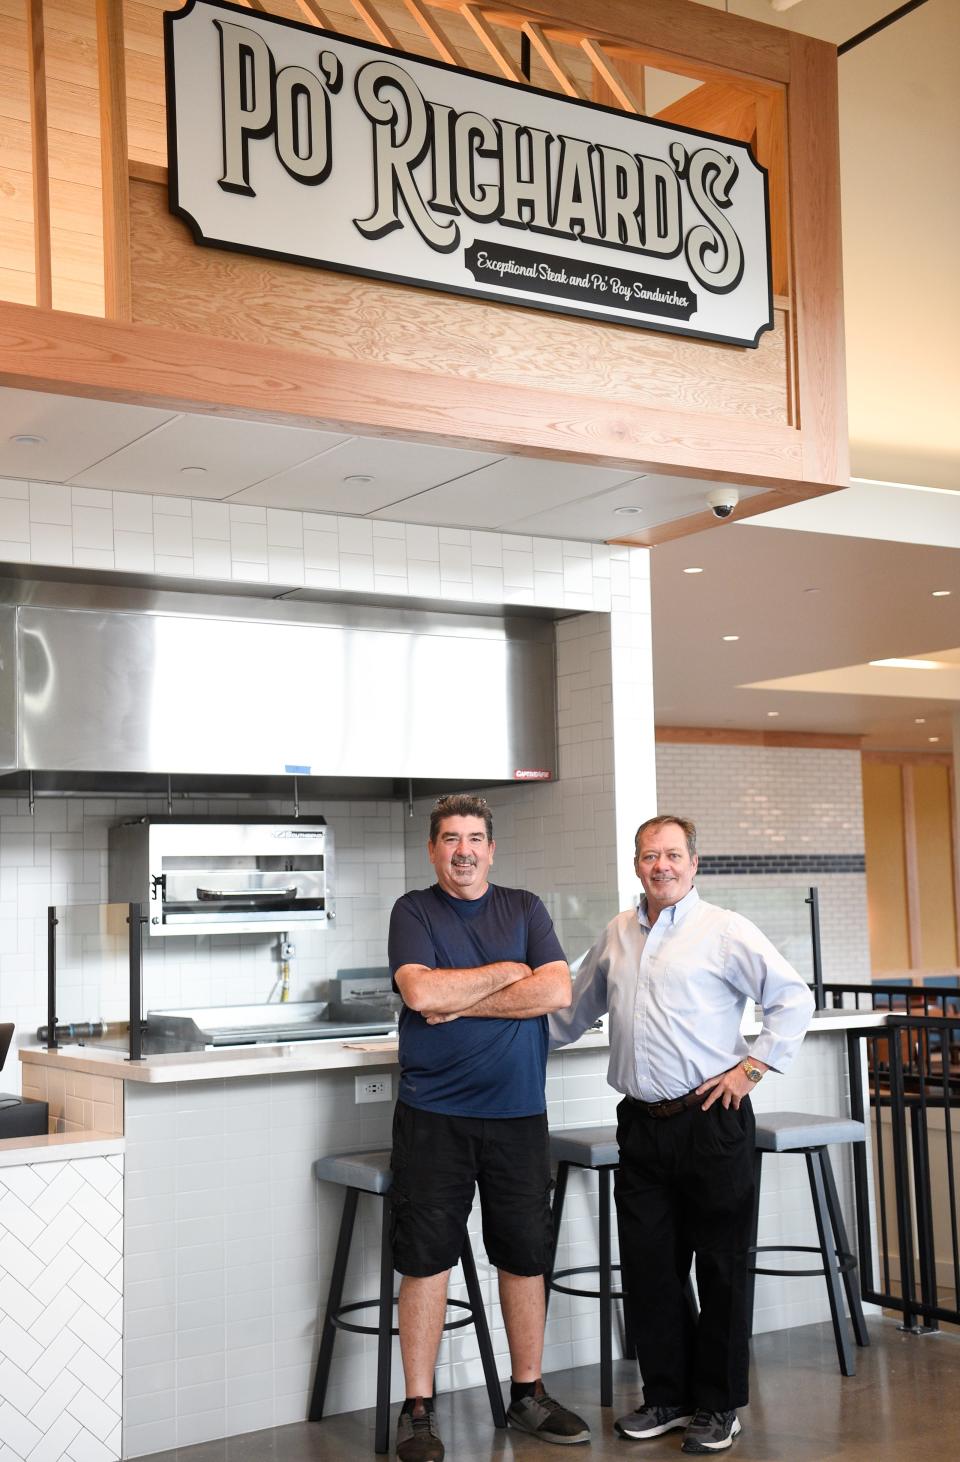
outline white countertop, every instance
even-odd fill
[[[49,1162],[115,1155],[125,1151],[124,1138],[89,1131],[45,1135],[38,1135],[0,1140],[0,1169]]]
[[[98,1049],[94,1044],[65,1046],[53,1052],[41,1047],[21,1047],[19,1053],[21,1062],[139,1082],[164,1083],[240,1078],[302,1072],[392,1066],[397,1063],[397,1040],[394,1036],[382,1039],[368,1037],[352,1042],[325,1040],[148,1056],[138,1063],[130,1062],[121,1051]],[[834,1033],[854,1028],[883,1027],[888,1012],[829,1010],[814,1015],[808,1034]],[[606,1031],[590,1032],[557,1054],[607,1048]],[[747,1037],[760,1033],[760,1020],[747,1019],[742,1028]]]

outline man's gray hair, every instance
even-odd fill
[[[697,856],[697,830],[693,821],[680,815],[662,814],[649,819],[640,825],[635,836],[635,855],[638,855],[642,836],[648,830],[662,827],[669,824],[678,825],[684,833],[690,858]]]
[[[484,819],[487,839],[493,842],[493,821],[491,808],[484,797],[467,793],[445,795],[439,798],[431,811],[429,839],[431,844],[435,844],[443,821],[452,817],[475,817]]]

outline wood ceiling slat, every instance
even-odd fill
[[[610,56],[605,53],[599,41],[589,37],[583,37],[580,43],[582,49],[590,60],[598,76],[613,95],[617,102],[625,111],[638,115],[645,115],[645,99],[642,92],[642,68],[636,68],[639,74],[640,88],[630,86]]]
[[[306,19],[320,28],[326,30],[334,30],[335,28],[322,8],[313,0],[296,0],[297,6]]]
[[[460,4],[460,12],[480,40],[503,74],[508,79],[521,83],[525,83],[525,78],[504,48],[478,6],[474,4]]]
[[[382,19],[372,4],[367,0],[350,0],[353,8],[368,27],[377,42],[391,49],[403,49],[392,32]]]
[[[442,60],[451,65],[464,69],[464,63],[456,50],[434,20],[426,6],[419,0],[404,0],[405,7],[417,22],[434,46]]]
[[[539,25],[533,22],[525,22],[522,28],[522,34],[526,35],[539,54],[552,75],[566,95],[579,99],[584,100],[583,94],[576,82],[570,75],[557,56],[549,40]]]

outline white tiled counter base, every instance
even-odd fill
[[[389,1145],[392,1104],[355,1106],[353,1068],[225,1080],[126,1084],[126,1259],[124,1456],[131,1457],[297,1421],[307,1417],[321,1307],[325,1300],[342,1206],[342,1190],[313,1180],[312,1162],[323,1153]],[[757,1107],[836,1114],[848,1112],[844,1033],[820,1031],[807,1040],[788,1078],[767,1078],[756,1095]],[[547,1073],[548,1116],[554,1127],[614,1122],[617,1095],[606,1086],[607,1050],[589,1047],[552,1055]],[[768,1160],[763,1181],[760,1242],[815,1243],[816,1238],[802,1159],[787,1156]],[[550,1306],[544,1372],[598,1361],[599,1306],[591,1299],[554,1295]],[[374,1405],[376,1378],[376,1337],[339,1333],[326,1404],[330,1414]],[[757,1284],[757,1331],[786,1327],[828,1318],[822,1279],[761,1280]],[[557,1267],[596,1264],[598,1248],[597,1176],[578,1172],[570,1178]],[[363,1197],[354,1239],[344,1300],[373,1298],[378,1290],[380,1201]],[[438,1386],[447,1391],[483,1383],[474,1334],[464,1328],[443,1341],[437,1367]],[[476,1207],[470,1228],[499,1374],[509,1376],[509,1356],[493,1271],[486,1260]],[[849,1154],[840,1149],[833,1160],[852,1235]],[[404,1395],[398,1352],[394,1347],[393,1399]],[[466,1297],[455,1270],[451,1296]]]
[[[0,1167],[0,1462],[115,1462],[120,1456],[123,1256],[122,1251],[123,1156],[117,1154],[63,1161],[40,1161]]]

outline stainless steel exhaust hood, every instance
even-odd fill
[[[553,624],[541,619],[389,608],[365,604],[291,603],[86,585],[0,581],[0,770],[88,775],[117,773],[211,776],[387,778],[458,783],[523,779],[557,774]]]

